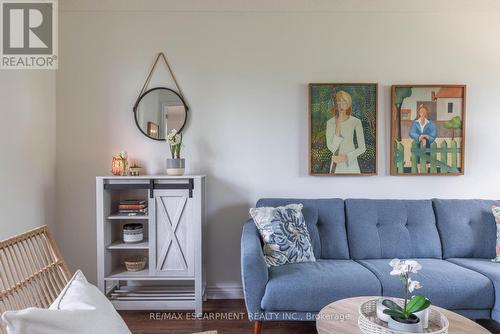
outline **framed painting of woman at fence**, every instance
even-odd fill
[[[464,175],[466,86],[462,85],[393,85],[391,99],[391,175]]]
[[[376,134],[377,122],[377,84],[309,84],[309,174],[333,176],[344,175],[377,175],[377,138]]]

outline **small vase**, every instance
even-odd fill
[[[391,316],[388,323],[388,328],[392,330],[400,332],[415,333],[423,333],[423,328],[422,324],[420,320],[417,316],[413,315],[408,319],[402,319]]]
[[[185,167],[185,158],[175,159],[168,158],[166,161],[166,171],[167,175],[176,176],[180,176],[184,175]]]

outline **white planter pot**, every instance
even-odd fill
[[[421,333],[423,332],[423,328],[422,323],[417,317],[416,319],[417,323],[410,323],[408,322],[406,323],[401,320],[397,320],[393,317],[391,316],[388,323],[388,328],[394,330],[394,331],[412,333]]]
[[[415,315],[419,318],[423,328],[426,329],[428,328],[429,322],[429,308],[426,309],[415,313]]]
[[[178,159],[170,159],[170,158],[166,160],[166,172],[168,175],[175,176],[180,176],[184,175],[185,169],[185,160],[184,158]]]
[[[378,299],[376,308],[377,318],[385,322],[389,322],[390,316],[386,314],[383,313],[384,310],[388,308],[382,304],[383,301],[387,299],[392,300],[389,298],[382,298]],[[423,329],[427,329],[428,328],[429,318],[429,308],[426,309],[415,313],[415,314],[420,320],[421,326],[422,324]]]

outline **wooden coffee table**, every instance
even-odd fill
[[[319,334],[336,334],[340,333],[347,334],[362,333],[358,326],[359,307],[362,303],[372,299],[381,297],[374,296],[372,297],[358,297],[345,299],[334,302],[326,306],[320,311],[316,325],[317,330]],[[449,319],[449,334],[491,334],[491,332],[474,322],[458,314],[445,309],[433,306],[444,314]]]

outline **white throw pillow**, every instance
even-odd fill
[[[131,333],[123,320],[106,297],[93,285],[88,282],[82,272],[78,270],[60,294],[48,309],[32,308],[16,311],[6,311],[2,316],[2,322],[6,329],[7,334],[110,334],[127,334]]]

